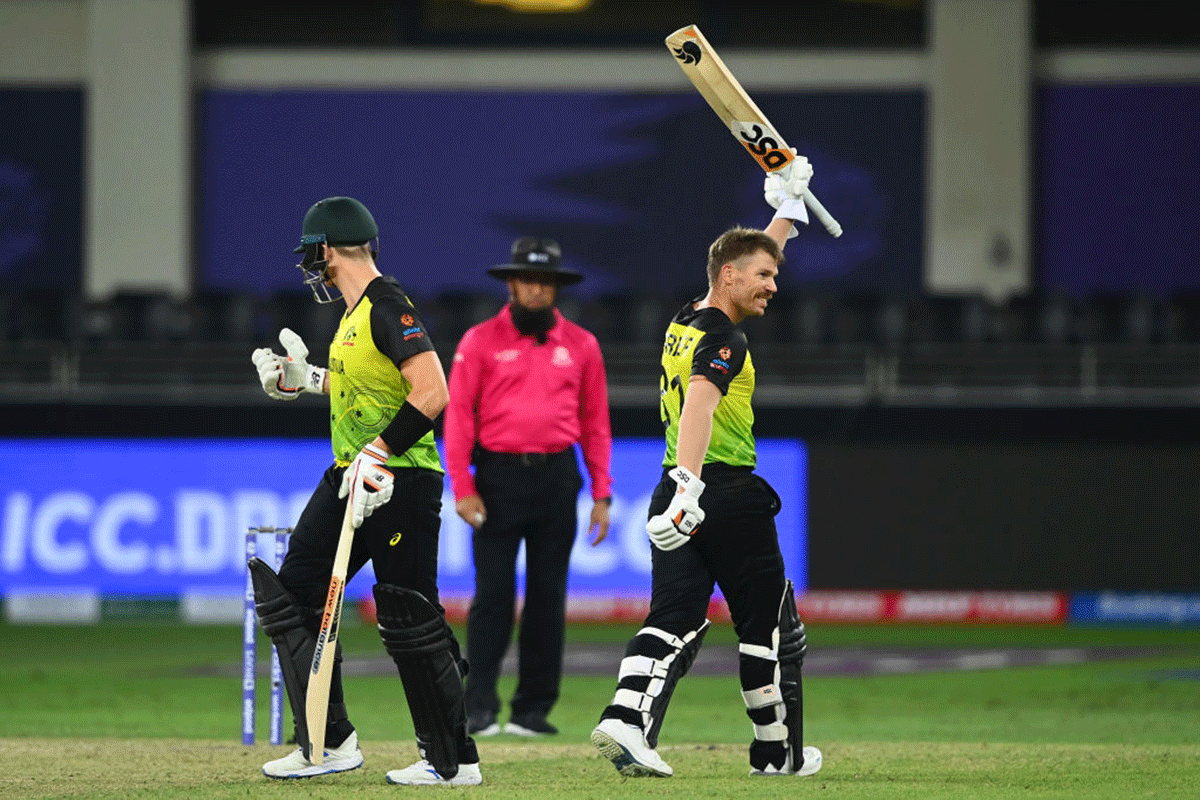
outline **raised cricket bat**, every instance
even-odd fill
[[[666,38],[665,43],[688,78],[733,134],[766,172],[776,172],[795,160],[790,148],[726,66],[696,25],[690,25],[676,31]],[[804,194],[804,203],[834,237],[842,235],[842,228],[810,191]]]
[[[333,668],[340,629],[340,624],[348,566],[354,534],[352,507],[352,498],[348,497],[334,561],[325,607],[314,653],[305,699],[305,711],[310,749],[308,756],[310,763],[318,765],[323,763],[325,731]]]

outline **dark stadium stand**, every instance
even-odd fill
[[[774,299],[767,317],[745,322],[757,369],[761,403],[956,402],[1195,402],[1200,395],[1200,294],[1184,293],[1162,299],[1135,293],[1109,293],[1080,298],[1041,294],[1017,297],[997,306],[978,296],[918,296],[857,292],[841,294],[786,293]],[[316,305],[306,290],[261,297],[230,291],[203,291],[184,299],[156,292],[120,292],[104,303],[38,291],[0,295],[4,345],[0,352],[0,396],[33,396],[63,399],[169,395],[190,391],[243,399],[256,390],[248,358],[252,348],[274,343],[279,327],[291,327],[311,343],[327,342],[336,328],[340,305]],[[594,332],[603,347],[615,404],[652,404],[659,342],[665,323],[687,298],[625,293],[563,302],[562,311]],[[456,343],[468,327],[494,313],[501,299],[493,293],[458,290],[416,299],[447,367]]]

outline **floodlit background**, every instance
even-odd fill
[[[313,304],[293,267],[302,214],[317,198],[348,193],[368,203],[382,227],[380,266],[409,290],[446,364],[463,332],[503,303],[503,285],[485,275],[520,235],[551,236],[586,280],[562,293],[561,309],[599,337],[608,373],[614,435],[614,528],[601,547],[574,550],[558,737],[481,739],[482,798],[761,797],[764,788],[746,774],[747,717],[738,691],[736,634],[717,595],[703,649],[674,694],[658,748],[676,772],[668,783],[622,780],[588,742],[649,596],[645,506],[663,449],[657,378],[664,325],[683,302],[704,291],[704,250],[729,225],[767,223],[761,175],[675,65],[663,38],[696,22],[777,127],[816,166],[812,189],[846,229],[839,240],[813,225],[792,240],[768,316],[745,324],[754,359],[760,470],[782,495],[781,544],[806,627],[804,739],[824,750],[824,769],[793,790],[853,800],[1046,800],[1148,796],[1194,800],[1200,780],[1200,491],[1200,191],[1200,30],[1183,0],[256,0],[0,0],[0,697],[1,797],[276,797],[259,766],[292,748],[268,744],[269,643],[260,630],[256,658],[240,650],[246,528],[291,525],[329,458],[327,406],[314,396],[278,404],[262,395],[249,355],[291,326],[322,365],[339,310]],[[348,610],[341,635],[348,706],[366,755],[364,769],[304,782],[305,797],[378,797],[384,772],[417,760],[409,710],[366,601]],[[473,582],[467,531],[447,508],[439,563],[447,615],[459,635]],[[501,673],[501,697],[515,685],[512,651]],[[360,601],[372,577],[365,569],[347,595]]]
[[[552,236],[586,281],[562,293],[562,311],[597,333],[607,361],[619,473],[631,479],[616,508],[618,529],[636,532],[662,439],[657,414],[657,353],[665,321],[703,287],[704,248],[730,224],[765,225],[760,174],[693,89],[661,42],[673,29],[696,22],[787,139],[816,165],[812,188],[847,231],[839,240],[812,225],[793,240],[768,317],[746,323],[758,372],[756,432],[764,447],[763,472],[786,497],[789,568],[809,592],[810,614],[888,619],[900,607],[889,592],[960,592],[943,616],[979,615],[978,592],[1061,622],[1077,613],[1197,621],[1200,499],[1193,472],[1200,459],[1200,192],[1200,47],[1184,3],[1026,0],[818,0],[786,6],[756,2],[506,2],[349,0],[336,6],[262,1],[234,6],[177,0],[10,0],[0,13],[0,427],[6,466],[0,484],[0,589],[11,617],[15,598],[73,591],[87,619],[110,592],[175,596],[219,588],[236,615],[235,550],[248,516],[227,511],[266,490],[279,499],[267,524],[289,525],[322,464],[327,421],[317,398],[275,405],[258,390],[248,355],[286,325],[304,334],[319,364],[338,311],[309,301],[291,254],[305,209],[318,198],[345,193],[364,200],[381,223],[381,266],[409,290],[447,360],[465,329],[498,309],[504,288],[485,273],[520,235]],[[646,577],[633,560],[580,552],[570,585],[576,602],[644,597]],[[470,592],[457,518],[447,514],[444,579],[453,592]],[[220,547],[221,580],[181,569],[186,536]],[[179,496],[223,510],[201,526],[178,511]]]

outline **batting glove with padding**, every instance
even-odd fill
[[[392,472],[385,468],[388,455],[385,451],[367,443],[345,471],[339,491],[339,499],[349,497],[348,501],[352,507],[352,523],[355,528],[359,527],[367,516],[391,499],[394,489],[394,477]]]
[[[786,167],[768,174],[764,180],[764,198],[769,205],[776,210],[775,218],[784,218],[806,223],[809,221],[808,212],[803,200],[813,173],[813,167],[806,157],[800,155],[792,148],[795,157]],[[789,234],[789,238],[797,234],[794,228]]]
[[[646,530],[653,544],[661,550],[666,551],[673,550],[685,544],[706,516],[697,502],[705,487],[705,483],[697,476],[685,467],[677,466],[667,474],[675,480],[679,491],[672,498],[666,510],[662,513],[651,517],[646,524]]]
[[[772,208],[777,209],[788,200],[801,199],[807,190],[814,170],[807,158],[798,154],[795,148],[791,148],[794,158],[785,167],[767,174],[764,183],[764,198]]]
[[[280,400],[293,400],[303,392],[323,393],[327,370],[307,364],[308,349],[300,336],[286,327],[279,332],[280,341],[288,354],[282,357],[268,348],[256,349],[252,355],[252,361],[257,368],[261,385],[268,396]]]

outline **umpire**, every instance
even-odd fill
[[[559,244],[546,238],[524,237],[512,246],[512,263],[494,266],[487,273],[508,283],[510,302],[495,316],[467,330],[455,353],[449,381],[450,401],[443,418],[446,461],[458,513],[473,529],[475,592],[468,614],[466,704],[469,733],[487,736],[500,732],[497,684],[501,665],[514,631],[517,550],[524,542],[526,558],[525,596],[518,645],[519,676],[505,733],[533,736],[558,733],[546,718],[558,699],[562,673],[568,567],[577,527],[577,499],[583,485],[574,445],[578,442],[591,480],[592,509],[589,524],[593,547],[606,537],[609,524],[611,435],[605,369],[596,336],[562,317],[555,304],[559,287],[580,282],[583,276],[563,267]]]

